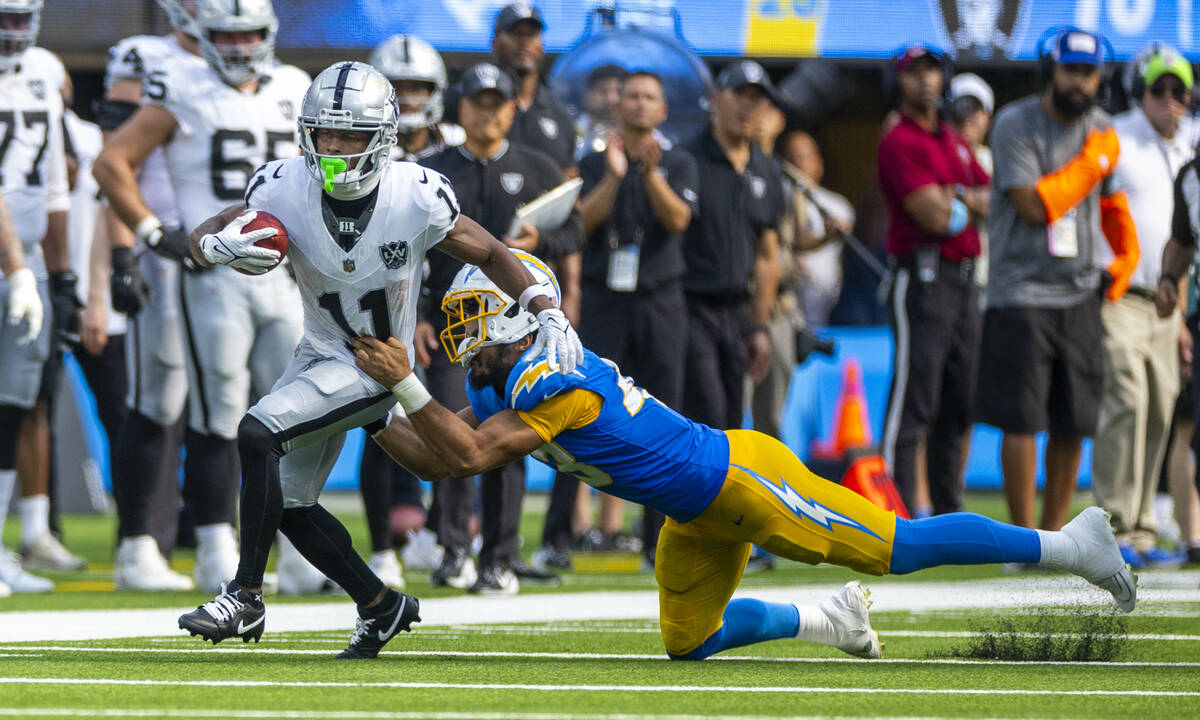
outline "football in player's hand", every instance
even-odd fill
[[[263,210],[256,210],[256,215],[250,222],[245,225],[241,232],[244,234],[267,228],[273,228],[277,231],[273,236],[259,240],[253,243],[257,246],[274,250],[280,254],[280,263],[286,257],[289,246],[289,237],[286,229],[278,218]],[[239,269],[244,274],[253,274]]]

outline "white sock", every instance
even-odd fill
[[[23,498],[18,501],[19,514],[21,519],[21,539],[22,547],[28,547],[45,533],[49,533],[49,495],[41,494]]]
[[[1061,531],[1048,531],[1037,529],[1041,547],[1041,553],[1039,564],[1048,566],[1068,569],[1073,566],[1076,559],[1077,551],[1075,542]]]
[[[208,547],[220,542],[226,538],[233,540],[233,531],[232,526],[228,523],[217,523],[209,525],[195,526],[195,533],[198,546]]]
[[[796,638],[807,641],[828,645],[832,645],[836,640],[836,632],[828,617],[818,606],[804,606],[796,605],[799,615],[799,623]]]
[[[8,469],[4,470],[0,470],[0,538],[2,538],[5,522],[16,480],[16,473],[15,469]]]

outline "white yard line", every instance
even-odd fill
[[[982,581],[952,582],[901,582],[880,578],[863,580],[873,589],[874,611],[929,611],[976,608],[1020,608],[1042,606],[1075,606],[1103,611],[1114,607],[1107,594],[1077,578],[1061,576],[1024,576]],[[421,604],[422,627],[591,620],[657,619],[657,593],[644,591],[599,592],[531,594],[505,598],[454,597],[426,599]],[[21,611],[0,612],[0,642],[48,642],[171,635],[182,632],[177,629],[177,617],[189,608],[138,610]],[[301,604],[272,603],[268,600],[267,632],[349,630],[356,615],[352,602]],[[1140,580],[1139,600],[1145,602],[1200,603],[1200,571],[1174,571],[1170,573],[1145,573]],[[769,601],[815,605],[841,587],[833,584],[752,589],[737,594],[741,597],[754,597]],[[658,632],[648,628],[636,632]]]
[[[39,708],[16,708],[0,707],[0,717],[48,717],[231,718],[248,718],[254,720],[306,720],[311,718],[334,720],[606,720],[762,720],[762,715],[727,715],[592,713],[452,712],[341,711],[214,709],[141,708],[121,709]],[[771,720],[851,720],[848,716],[771,716]],[[933,718],[895,716],[891,720],[933,720]],[[997,718],[980,720],[1002,720]]]
[[[848,657],[825,658],[821,657],[788,657],[716,655],[710,661],[743,661],[789,663],[846,663],[940,665],[1030,665],[1109,667],[1200,667],[1200,662],[1106,661],[1016,661],[974,660],[947,658],[887,658],[869,661]],[[30,651],[29,655],[10,653],[6,657],[30,657],[46,652],[84,653],[209,655],[214,654],[231,654],[318,656],[327,657],[332,651],[325,649],[262,648],[236,644],[231,647],[167,648],[159,647],[141,648],[60,646],[13,646],[11,650]],[[416,657],[509,658],[532,659],[670,661],[666,654],[532,652],[433,650],[388,650],[388,657]],[[1169,636],[1151,636],[1157,639]]]
[[[692,693],[801,694],[895,694],[920,695],[1068,696],[1188,697],[1200,697],[1200,691],[1136,690],[1055,690],[964,688],[797,687],[787,686],[721,686],[577,684],[396,682],[273,681],[267,680],[169,680],[97,678],[0,677],[0,685],[62,685],[67,686],[180,687],[328,688],[365,689],[369,688],[546,692]]]

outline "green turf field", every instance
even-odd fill
[[[350,614],[344,630],[271,632],[272,613],[285,599],[268,598],[267,634],[258,646],[229,641],[215,647],[183,635],[167,621],[146,630],[155,637],[12,643],[0,634],[0,717],[506,718],[541,720],[572,718],[827,716],[1200,718],[1200,572],[1142,573],[1143,600],[1133,615],[1114,617],[1109,605],[1065,606],[1054,602],[997,609],[880,610],[903,593],[938,593],[937,602],[984,587],[1031,588],[1066,580],[1039,572],[1010,575],[995,567],[936,569],[904,578],[864,579],[878,603],[872,619],[886,645],[884,661],[857,660],[818,646],[785,640],[738,649],[699,664],[666,661],[653,618],[653,579],[637,570],[636,557],[579,557],[579,569],[556,588],[522,587],[521,601],[543,603],[548,616],[581,603],[597,590],[615,590],[606,618],[523,622],[486,620],[509,599],[459,598],[459,591],[433,590],[414,572],[409,587],[441,620],[394,639],[379,660],[346,663],[331,658],[349,639]],[[68,543],[87,555],[93,567],[79,576],[56,576],[61,591],[48,596],[0,599],[0,629],[8,612],[25,624],[62,622],[59,612],[127,608],[160,619],[151,608],[186,610],[207,598],[198,593],[152,595],[111,592],[111,517],[74,517],[65,519]],[[781,563],[779,568],[744,578],[746,592],[783,593],[855,579],[848,570]],[[1003,514],[996,496],[971,496],[970,509]],[[366,547],[361,520],[349,507],[344,513],[360,548]],[[532,512],[526,522],[527,550],[533,548],[541,517]],[[125,613],[94,613],[88,622],[128,622]],[[340,603],[352,612],[344,595],[298,602]],[[177,568],[189,562],[180,552]]]

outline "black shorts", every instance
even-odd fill
[[[1053,435],[1086,437],[1094,434],[1097,426],[1103,378],[1103,365],[1099,295],[1078,305],[1062,308],[1009,307],[990,309],[985,312],[976,403],[977,420],[1009,433],[1032,434],[1048,430]]]

